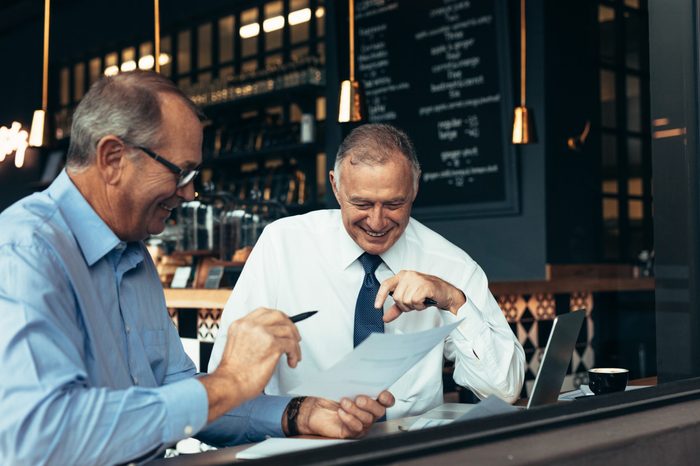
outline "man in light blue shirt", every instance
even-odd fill
[[[340,437],[360,437],[394,400],[387,392],[375,400],[365,397],[339,404],[320,399],[259,396],[283,353],[292,368],[300,361],[299,333],[283,312],[261,308],[227,328],[228,343],[217,371],[195,378],[195,366],[186,355],[167,312],[158,276],[142,240],[163,230],[165,220],[180,202],[195,198],[192,183],[201,161],[202,130],[198,110],[171,82],[154,73],[134,72],[103,79],[94,85],[75,111],[66,170],[45,191],[25,198],[0,214],[0,413],[0,464],[114,464],[152,457],[168,445],[194,434],[214,444],[230,444],[301,433]]]

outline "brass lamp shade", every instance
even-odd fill
[[[338,120],[340,123],[353,122],[358,122],[363,120],[365,116],[363,91],[360,83],[354,80],[344,80],[341,85],[339,104],[339,113]]]
[[[512,137],[512,144],[528,144],[534,142],[534,129],[532,126],[532,119],[528,108],[524,106],[519,106],[514,109],[514,117]]]
[[[44,26],[43,49],[42,86],[42,108],[34,111],[28,142],[28,145],[34,147],[40,147],[46,144],[49,138],[47,132],[46,120],[48,105],[48,74],[49,48],[50,6],[51,0],[44,0]]]

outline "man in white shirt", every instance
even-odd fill
[[[324,210],[278,220],[266,228],[252,252],[223,312],[222,329],[257,306],[281,309],[291,314],[319,309],[316,315],[298,324],[304,358],[294,370],[280,362],[265,390],[267,394],[286,394],[302,382],[307,375],[332,366],[372,331],[391,333],[413,333],[464,319],[443,343],[439,345],[388,390],[396,397],[396,404],[387,410],[388,419],[423,413],[443,402],[442,372],[443,356],[455,362],[454,378],[457,383],[472,390],[480,399],[493,394],[511,402],[518,398],[524,378],[524,351],[512,332],[491,293],[484,271],[463,251],[409,216],[417,193],[420,169],[412,143],[403,132],[385,124],[368,124],[357,128],[341,143],[330,180],[341,210]],[[226,333],[221,331],[214,346],[209,367],[210,371],[216,367],[226,342]]]

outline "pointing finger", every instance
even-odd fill
[[[390,322],[394,320],[400,316],[402,312],[396,304],[394,304],[384,313],[383,320],[386,323]]]
[[[384,303],[389,293],[395,289],[396,285],[399,280],[397,275],[383,281],[378,291],[377,295],[375,299],[374,306],[377,310],[383,308]]]

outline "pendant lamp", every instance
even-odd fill
[[[512,139],[512,144],[527,144],[535,142],[533,122],[531,114],[529,110],[526,106],[526,35],[525,0],[521,0],[520,5],[520,105],[514,109],[514,117]]]
[[[45,0],[44,5],[44,27],[43,50],[42,94],[42,108],[34,111],[28,144],[34,147],[39,147],[45,144],[46,136],[46,120],[48,101],[48,71],[49,49],[49,35],[50,13],[50,0]]]
[[[365,117],[364,102],[364,97],[362,87],[359,82],[355,80],[354,21],[355,23],[354,8],[354,0],[349,0],[349,70],[350,72],[349,79],[342,81],[340,90],[339,109],[338,121],[342,123],[362,121]]]

